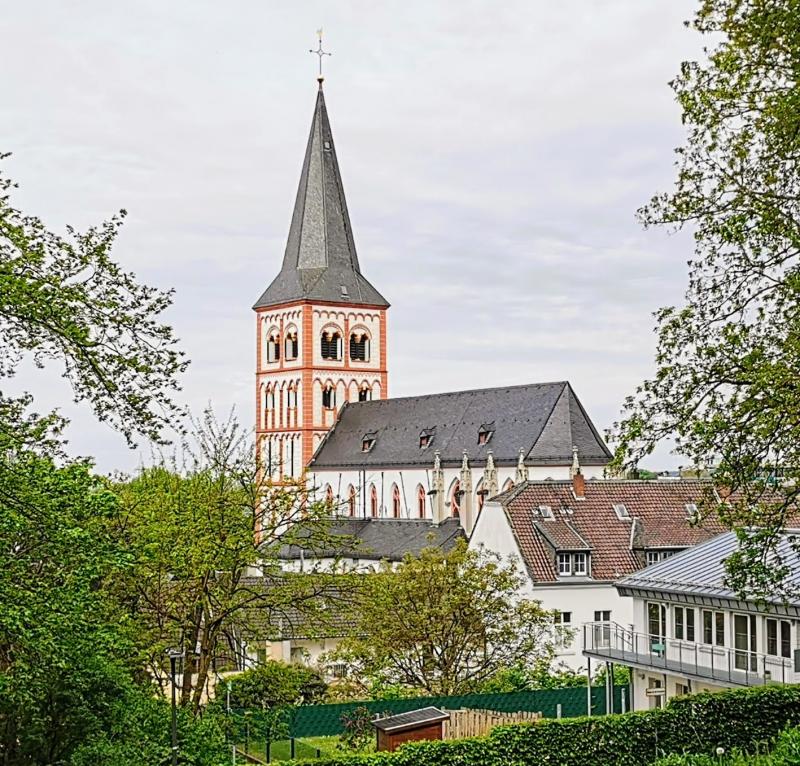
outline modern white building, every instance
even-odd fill
[[[696,515],[705,495],[715,492],[710,482],[695,480],[639,481],[629,480],[587,480],[578,472],[571,480],[526,482],[486,502],[479,514],[470,539],[470,547],[484,547],[505,557],[516,557],[521,563],[527,578],[526,594],[541,601],[544,608],[557,612],[557,621],[574,631],[574,639],[561,647],[557,658],[574,669],[587,667],[582,652],[580,628],[583,623],[630,626],[634,621],[633,601],[620,595],[614,582],[656,561],[661,561],[717,534],[722,528],[713,520],[697,526]]]
[[[582,629],[583,655],[596,660],[621,664],[632,668],[633,685],[632,700],[634,709],[658,708],[673,696],[700,691],[778,683],[800,683],[800,599],[783,600],[777,596],[760,602],[741,598],[725,584],[725,560],[739,548],[735,532],[726,532],[680,554],[621,579],[615,584],[619,597],[628,604],[625,620],[615,617],[608,623],[587,622]],[[795,587],[800,583],[800,559],[784,535],[777,552],[789,570],[786,584]]]

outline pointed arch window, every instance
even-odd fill
[[[370,512],[372,517],[374,518],[378,516],[378,497],[376,487],[372,483],[370,491]]]
[[[419,518],[425,518],[426,510],[426,494],[424,489],[422,485],[418,485],[417,492],[417,496],[418,514]]]
[[[460,482],[458,480],[454,483],[451,495],[451,516],[458,518],[460,517],[460,504],[463,493],[460,486]]]
[[[325,501],[331,511],[333,508],[334,496],[332,488],[330,484],[327,484],[325,491]]]
[[[339,331],[329,329],[322,332],[321,339],[321,355],[323,359],[340,361],[342,357],[342,337]]]
[[[299,349],[298,334],[296,329],[292,328],[287,331],[285,338],[285,359],[288,361],[297,360],[299,353]]]
[[[362,402],[371,400],[371,390],[368,384],[364,383],[360,388],[358,392],[358,401]]]
[[[395,483],[392,488],[392,512],[394,518],[400,518],[401,503],[400,494],[400,490]]]
[[[271,328],[267,334],[267,362],[270,363],[278,362],[280,359],[280,353],[281,349],[279,332],[277,328]]]
[[[364,362],[369,361],[370,355],[370,340],[368,334],[363,330],[357,330],[350,333],[349,344],[349,353],[351,361],[357,361]]]
[[[350,516],[356,516],[356,491],[354,486],[350,484],[348,491],[348,512]]]

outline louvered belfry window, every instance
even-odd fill
[[[349,354],[352,361],[369,361],[369,340],[366,332],[354,332],[350,334],[349,347]]]
[[[323,359],[332,360],[341,360],[341,335],[335,331],[323,331],[321,338],[321,355]]]

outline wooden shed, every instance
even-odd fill
[[[427,707],[421,709],[408,712],[375,720],[373,724],[377,731],[377,750],[393,751],[402,744],[406,742],[424,740],[438,740],[443,739],[443,724],[450,718],[450,714],[434,707]]]

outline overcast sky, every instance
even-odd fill
[[[280,267],[315,97],[315,29],[325,28],[327,102],[363,272],[389,300],[389,393],[399,395],[568,379],[600,430],[617,418],[622,401],[653,368],[653,311],[683,294],[691,236],[643,230],[635,219],[636,208],[673,182],[673,148],[683,140],[679,111],[667,84],[683,59],[698,56],[701,42],[682,24],[696,4],[685,0],[533,0],[424,2],[219,0],[95,0],[18,2],[0,0],[4,17],[0,40],[1,151],[14,152],[5,169],[21,185],[14,202],[55,229],[90,226],[124,207],[130,212],[114,256],[147,283],[177,291],[168,317],[193,363],[184,379],[184,401],[199,410],[209,402],[222,412],[234,405],[248,424],[254,420],[254,315],[250,307]],[[100,470],[132,469],[142,457],[82,407],[67,406],[72,452],[95,455]],[[56,365],[16,381],[37,394],[41,408],[63,404],[69,394]],[[672,467],[677,461],[663,449],[651,466]]]

